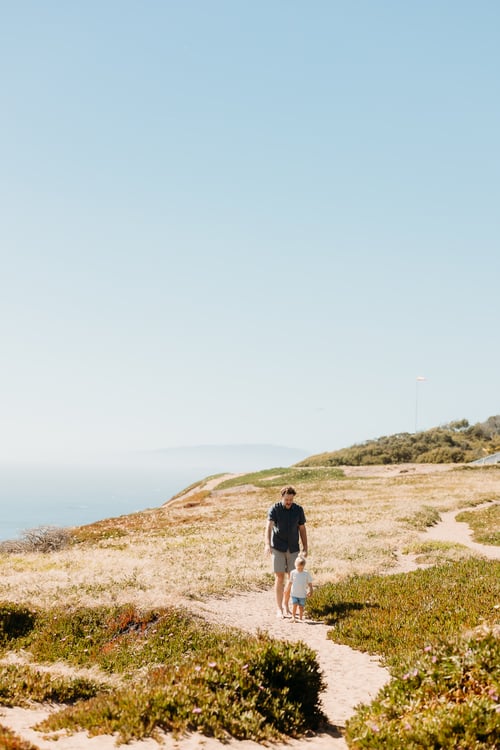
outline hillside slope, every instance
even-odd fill
[[[317,454],[298,462],[296,466],[308,467],[319,466],[350,466],[411,463],[445,464],[450,463],[467,463],[500,451],[500,415],[489,417],[485,422],[472,425],[465,419],[454,421],[446,425],[415,433],[399,433],[389,436],[384,436],[332,452]]]

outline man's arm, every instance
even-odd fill
[[[266,553],[270,554],[271,550],[271,535],[274,524],[273,520],[268,520],[266,524],[264,536],[264,544]]]
[[[302,554],[306,555],[307,557],[308,549],[307,534],[306,527],[305,525],[301,525],[297,528],[299,528],[299,532],[300,538],[302,545]]]

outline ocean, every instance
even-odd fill
[[[81,525],[146,509],[159,507],[188,486],[209,476],[227,472],[248,472],[277,467],[286,467],[309,455],[306,451],[289,447],[256,444],[248,445],[196,446],[122,455],[118,458],[102,458],[96,463],[81,462],[75,465],[21,464],[0,464],[0,541],[20,538],[25,530],[46,526],[68,527]]]
[[[21,538],[23,531],[41,526],[56,526],[60,527],[77,526],[150,508],[158,507],[180,491],[211,473],[205,469],[188,469],[176,470],[171,468],[96,466],[86,467],[0,466],[0,540]]]

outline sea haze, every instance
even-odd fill
[[[131,454],[95,463],[84,463],[69,465],[0,464],[0,540],[20,538],[23,531],[41,526],[76,526],[160,506],[189,485],[209,475],[227,472],[233,473],[255,471],[278,466],[287,466],[309,455],[304,451],[276,446],[201,446],[171,449]]]
[[[0,540],[18,538],[24,530],[41,526],[77,526],[106,518],[132,513],[147,508],[161,505],[182,489],[201,477],[195,471],[147,470],[136,467],[60,467],[23,466],[16,469],[0,467]]]

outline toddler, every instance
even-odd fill
[[[291,571],[290,578],[287,588],[289,589],[292,599],[292,621],[297,622],[297,608],[299,615],[299,619],[303,621],[304,609],[307,596],[311,595],[313,590],[312,577],[310,573],[305,570],[306,560],[300,556],[295,560],[295,569]]]

